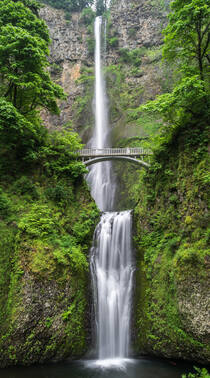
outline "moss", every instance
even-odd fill
[[[140,175],[135,195],[138,195],[138,203],[134,211],[135,215],[136,233],[135,241],[137,250],[137,267],[136,318],[137,336],[135,340],[136,350],[174,358],[194,359],[201,362],[208,362],[209,354],[206,336],[190,328],[188,318],[192,315],[180,311],[180,303],[189,303],[193,310],[193,300],[197,301],[194,290],[201,287],[203,297],[207,300],[207,289],[206,285],[208,261],[210,252],[208,246],[207,197],[208,199],[207,176],[202,167],[206,167],[208,157],[205,139],[205,130],[200,131],[200,137],[192,155],[192,145],[189,149],[190,144],[193,139],[192,131],[186,130],[176,141],[176,145],[172,141],[159,148],[155,154],[151,170],[144,174],[144,181]],[[205,312],[205,307],[199,310]]]
[[[4,192],[10,203],[10,211],[0,223],[1,240],[0,245],[0,330],[1,334],[0,347],[0,365],[29,364],[37,362],[43,362],[53,358],[62,359],[68,356],[74,357],[82,355],[87,349],[89,341],[88,325],[89,303],[89,295],[88,282],[89,278],[88,261],[88,253],[92,240],[93,232],[99,216],[99,212],[91,198],[86,183],[81,179],[75,181],[69,178],[61,177],[58,184],[56,176],[42,176],[39,171],[34,170],[31,175],[19,177],[5,185]]]

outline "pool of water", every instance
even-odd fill
[[[142,359],[129,360],[131,359],[123,360],[106,360],[102,361],[96,360],[89,360],[50,364],[46,365],[36,365],[29,367],[13,367],[4,369],[0,369],[0,377],[3,378],[107,378],[166,378],[180,378],[185,373],[192,369],[192,366],[186,364],[170,361],[140,358]]]

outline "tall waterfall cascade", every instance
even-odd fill
[[[87,180],[91,188],[92,195],[102,213],[101,219],[95,230],[94,239],[91,255],[91,274],[94,291],[95,321],[97,340],[97,355],[98,361],[107,361],[111,360],[124,359],[129,357],[130,329],[132,287],[133,268],[132,259],[131,234],[132,222],[131,211],[114,212],[114,206],[115,190],[116,184],[112,172],[112,166],[110,162],[96,163],[90,170],[87,176]],[[102,17],[97,17],[95,21],[95,97],[94,101],[95,115],[95,126],[92,139],[89,143],[90,147],[101,148],[110,146],[110,133],[108,119],[108,103],[106,93],[106,87],[103,72],[102,48],[106,45],[102,41],[102,34],[104,27]]]
[[[95,121],[95,126],[93,136],[89,144],[90,148],[102,148],[110,146],[110,133],[108,121],[108,102],[106,94],[106,87],[104,77],[102,70],[102,62],[101,51],[102,45],[101,34],[103,26],[103,22],[101,17],[97,17],[95,21],[95,93],[94,99]],[[90,168],[90,171],[87,177],[87,180],[91,188],[91,193],[97,204],[100,210],[105,211],[113,210],[115,194],[115,184],[113,175],[111,169],[111,162],[105,162],[103,163],[99,163]]]

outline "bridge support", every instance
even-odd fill
[[[125,161],[133,163],[139,166],[141,166],[147,169],[150,167],[150,164],[141,160],[140,160],[136,158],[125,156],[107,156],[105,157],[95,157],[95,158],[84,161],[84,157],[83,160],[82,160],[87,167],[93,164],[99,163],[100,162],[114,160]]]

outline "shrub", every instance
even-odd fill
[[[118,47],[119,41],[118,37],[113,37],[109,39],[108,42],[110,47]]]
[[[22,176],[21,178],[16,181],[13,185],[13,190],[17,195],[21,195],[28,194],[34,199],[38,199],[39,195],[38,195],[36,187],[27,176]]]
[[[0,216],[4,218],[5,217],[6,217],[10,214],[11,204],[11,203],[6,194],[6,192],[5,194],[1,188],[0,189]]]
[[[54,233],[56,229],[56,225],[51,211],[48,207],[47,205],[36,204],[32,204],[31,211],[23,216],[20,221],[18,225],[19,229],[23,232],[25,232],[29,234],[33,237],[41,237],[49,235]]]
[[[91,9],[93,8],[87,8],[83,9],[81,16],[81,22],[82,22],[87,26],[92,25],[93,22],[95,18],[95,12]]]
[[[141,63],[142,50],[140,49],[135,49],[130,51],[130,50],[126,48],[123,48],[119,50],[120,56],[120,61],[124,63],[130,64],[136,67],[138,67]]]

